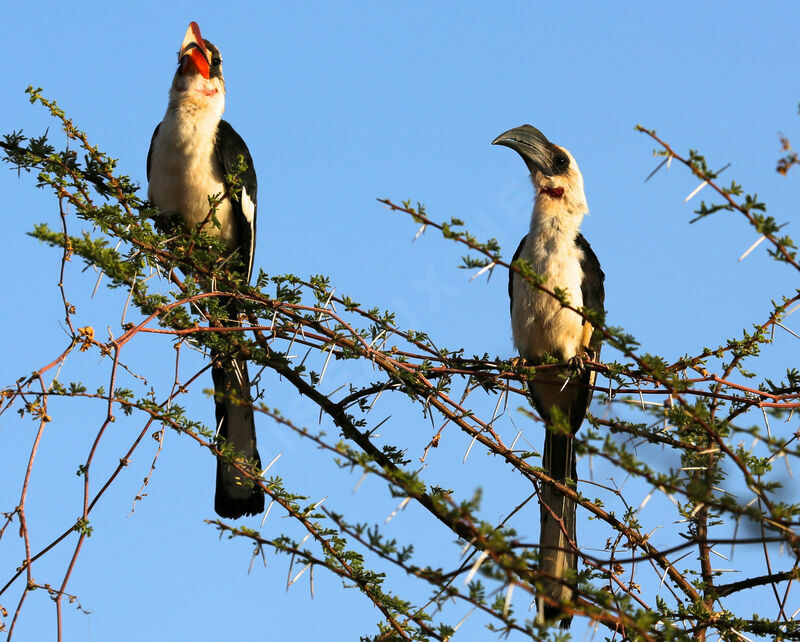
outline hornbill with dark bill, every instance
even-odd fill
[[[177,222],[187,231],[202,227],[203,232],[220,240],[227,249],[223,260],[238,252],[243,277],[249,281],[252,270],[256,235],[256,203],[257,181],[248,147],[230,124],[221,118],[225,105],[225,89],[220,52],[213,44],[202,38],[198,25],[193,21],[188,28],[178,54],[178,67],[171,84],[167,109],[163,119],[154,132],[147,158],[148,198],[160,211],[156,226],[166,227]],[[238,457],[260,466],[247,365],[242,357],[212,353],[212,377],[214,383],[218,444],[231,443]],[[231,465],[217,458],[215,510],[222,517],[232,518],[260,513],[264,508],[264,493]],[[242,157],[247,169],[240,175],[241,191],[232,190],[225,176],[234,174]],[[223,195],[214,212],[218,225],[213,221],[209,197]],[[236,310],[232,300],[228,306],[230,315],[235,318]]]
[[[558,483],[575,485],[577,475],[573,436],[581,426],[591,399],[595,373],[584,367],[583,359],[597,360],[600,352],[600,338],[589,321],[561,304],[555,297],[528,284],[520,274],[512,270],[509,275],[510,312],[514,343],[521,357],[531,366],[542,364],[548,356],[568,365],[564,368],[548,369],[537,372],[529,382],[530,399],[547,426],[542,461],[550,477]],[[536,195],[529,231],[520,243],[513,258],[526,261],[535,273],[545,278],[546,288],[566,290],[570,306],[604,314],[604,275],[596,256],[579,230],[582,219],[588,212],[582,176],[575,160],[567,150],[550,142],[540,131],[528,124],[499,135],[492,143],[506,146],[519,153],[530,172]],[[541,514],[540,548],[542,576],[538,600],[540,616],[548,621],[560,619],[562,628],[569,628],[572,615],[558,607],[572,600],[574,587],[567,571],[577,572],[576,503],[552,487],[542,483],[540,508]],[[569,427],[569,434],[553,428],[559,423]]]

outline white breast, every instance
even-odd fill
[[[196,225],[207,219],[210,209],[208,197],[223,194],[225,190],[224,176],[214,153],[214,142],[219,116],[190,105],[178,110],[168,110],[152,145],[148,192],[148,199],[164,213],[180,213],[188,226]],[[226,198],[217,208],[216,216],[221,225],[219,229],[209,223],[205,228],[206,233],[223,239],[232,250],[236,245],[236,230],[230,201]]]
[[[519,275],[513,274],[513,287],[512,329],[515,346],[522,357],[536,360],[548,353],[560,359],[567,360],[581,353],[581,344],[583,319],[573,311],[562,307],[558,300],[547,294],[531,288]],[[578,227],[567,229],[557,221],[550,220],[533,224],[519,257],[530,262],[534,272],[547,278],[545,285],[550,290],[557,287],[567,291],[570,304],[575,307],[583,306],[581,289],[582,273],[580,262],[583,257],[582,252],[575,242]]]

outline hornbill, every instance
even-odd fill
[[[178,54],[178,68],[172,80],[166,114],[153,133],[147,159],[148,199],[161,212],[155,222],[162,228],[181,224],[186,231],[202,227],[203,232],[220,240],[227,249],[223,261],[238,252],[242,275],[249,281],[252,269],[256,235],[256,203],[257,181],[251,156],[245,143],[229,123],[221,119],[225,104],[225,89],[220,52],[213,44],[202,38],[198,25],[193,21],[187,30]],[[240,357],[212,352],[212,377],[214,382],[218,446],[226,442],[232,444],[238,457],[260,466],[248,372],[245,360]],[[264,508],[264,493],[231,465],[217,458],[215,510],[222,517],[232,518],[260,513]],[[236,172],[242,157],[247,168],[240,176],[242,191],[233,190],[226,177]],[[213,215],[208,197],[223,195]],[[228,305],[229,315],[235,318],[236,310],[232,300]],[[211,289],[210,281],[206,280],[204,287]]]
[[[581,426],[591,399],[595,373],[583,367],[584,358],[597,360],[600,350],[600,340],[591,323],[575,312],[562,306],[557,298],[532,286],[518,272],[511,270],[509,276],[510,313],[514,345],[528,365],[542,365],[550,356],[567,367],[538,371],[529,382],[530,395],[534,406],[547,425],[542,459],[543,466],[555,482],[575,484],[577,477],[573,436]],[[604,303],[604,276],[597,258],[578,228],[588,211],[582,176],[575,160],[567,150],[550,142],[540,131],[527,124],[502,133],[492,143],[509,147],[519,153],[530,172],[536,196],[528,234],[522,239],[513,258],[528,262],[533,271],[546,279],[546,288],[565,290],[570,306],[595,311],[602,316]],[[543,484],[541,494],[540,569],[543,575],[538,598],[540,617],[548,621],[560,619],[562,628],[569,628],[571,616],[557,606],[573,599],[573,585],[565,570],[577,571],[576,524],[576,504],[553,487]],[[569,426],[569,433],[555,429],[556,424]]]

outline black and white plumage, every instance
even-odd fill
[[[595,373],[582,367],[584,359],[598,360],[601,344],[592,324],[576,313],[562,306],[556,298],[531,286],[514,270],[509,274],[509,294],[513,339],[520,356],[531,365],[541,364],[548,356],[572,365],[563,369],[539,371],[529,382],[531,400],[547,427],[543,452],[543,466],[554,481],[575,483],[577,476],[573,437],[581,426],[591,399]],[[604,313],[604,276],[597,257],[579,230],[583,218],[588,212],[582,176],[575,160],[567,150],[551,143],[540,131],[528,124],[499,135],[492,143],[509,147],[519,153],[529,169],[536,194],[529,232],[522,240],[514,256],[529,263],[535,273],[546,278],[545,287],[566,290],[570,305]],[[563,629],[571,624],[571,616],[556,605],[570,602],[574,592],[566,570],[577,571],[576,504],[554,488],[542,484],[540,547],[541,552],[539,613],[546,620],[560,619]],[[550,429],[559,415],[565,419],[572,434]],[[571,378],[565,386],[565,375]]]
[[[230,124],[221,119],[225,104],[225,86],[219,49],[202,37],[197,23],[191,22],[178,54],[178,67],[172,82],[166,114],[154,131],[147,159],[148,199],[161,213],[158,223],[177,222],[189,230],[202,226],[202,231],[223,241],[227,252],[222,261],[237,253],[243,274],[248,281],[252,271],[256,234],[256,212],[257,180],[251,156],[246,145]],[[212,353],[218,442],[230,442],[240,458],[260,465],[247,366],[242,358]],[[217,460],[215,510],[220,516],[232,518],[263,512],[264,492],[246,481],[232,465]],[[240,177],[242,190],[232,194],[225,175],[234,173],[241,157],[248,168]],[[212,220],[209,196],[223,196],[214,214],[219,224],[218,228]],[[236,311],[231,305],[231,316],[235,317]]]

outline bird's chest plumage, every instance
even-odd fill
[[[186,225],[192,227],[208,219],[210,208],[208,197],[223,194],[226,189],[223,172],[216,158],[214,146],[218,117],[204,114],[201,110],[182,109],[166,115],[153,141],[150,158],[148,198],[163,213],[180,213]],[[231,248],[235,247],[236,231],[230,200],[226,198],[218,205],[216,215],[221,228],[208,224],[204,227],[204,231],[225,241]]]
[[[567,360],[581,353],[581,346],[583,319],[573,311],[562,307],[558,300],[548,294],[532,288],[518,275],[513,276],[512,330],[515,345],[521,355],[527,359],[536,360],[548,353],[562,360]],[[550,289],[559,288],[567,291],[569,303],[575,308],[583,305],[581,288],[582,278],[582,252],[575,242],[575,234],[557,229],[538,229],[534,227],[529,234],[520,254],[520,258],[529,262],[536,273],[547,278],[544,286]]]

